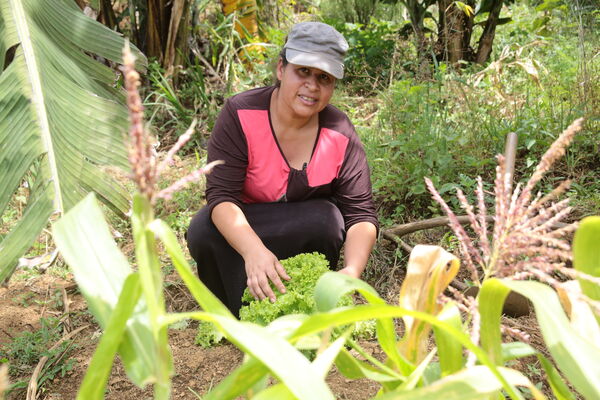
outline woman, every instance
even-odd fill
[[[343,273],[359,278],[364,269],[376,238],[378,224],[372,200],[369,172],[363,148],[349,119],[340,111],[329,104],[337,79],[343,78],[343,61],[348,45],[342,35],[329,25],[316,22],[297,23],[289,34],[277,65],[278,82],[275,86],[251,90],[229,98],[219,116],[208,144],[208,161],[225,160],[225,165],[217,166],[207,178],[207,205],[192,220],[187,235],[190,253],[197,263],[200,278],[237,316],[243,291],[247,287],[255,298],[276,300],[268,281],[273,283],[280,293],[286,292],[282,280],[290,279],[278,260],[304,252],[318,251],[325,254],[332,268],[336,268],[341,248],[345,241]]]

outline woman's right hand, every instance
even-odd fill
[[[290,278],[277,258],[262,242],[251,227],[239,206],[230,202],[222,202],[215,207],[212,212],[212,219],[215,225],[228,242],[244,259],[247,278],[247,285],[253,297],[261,300],[265,298],[275,301],[276,297],[269,284],[270,280],[281,293],[285,293],[285,288],[280,278],[289,280]]]
[[[275,294],[270,286],[269,281],[273,283],[280,293],[285,293],[286,290],[281,279],[289,280],[290,278],[276,256],[263,245],[256,248],[244,255],[243,255],[247,277],[247,285],[252,296],[257,299],[261,300],[268,297],[273,303],[276,299]]]

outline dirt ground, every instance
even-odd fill
[[[63,336],[80,328],[85,327],[72,337],[77,347],[71,356],[76,362],[64,377],[57,377],[38,391],[38,399],[57,400],[75,399],[78,388],[83,378],[98,341],[99,331],[90,314],[86,312],[85,299],[78,293],[73,280],[61,278],[47,274],[27,279],[20,278],[18,273],[11,281],[7,288],[0,288],[0,346],[11,342],[16,336],[25,331],[33,332],[40,329],[40,319],[52,316],[62,319]],[[203,349],[193,343],[197,331],[193,324],[183,329],[171,329],[169,334],[175,367],[172,395],[172,399],[197,399],[193,392],[202,395],[212,388],[242,362],[243,353],[230,344]],[[376,394],[379,385],[367,380],[348,380],[333,369],[327,381],[338,399],[361,400],[370,398]],[[121,363],[117,359],[108,383],[106,399],[133,400],[152,399],[152,388],[141,390],[129,382]],[[179,290],[178,285],[171,285],[166,297],[170,307],[181,311],[187,307],[187,295]],[[26,389],[10,394],[9,400],[26,399]],[[365,348],[372,351],[376,357],[380,355],[374,343],[365,343]],[[11,378],[14,381],[31,379],[30,375]],[[64,295],[68,298],[67,314],[65,314]]]

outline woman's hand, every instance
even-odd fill
[[[277,299],[268,281],[274,282],[273,283],[280,293],[285,293],[285,288],[281,279],[289,280],[290,278],[276,256],[263,245],[243,255],[247,277],[247,285],[250,292],[253,297],[260,300],[268,297],[273,302]]]
[[[230,202],[224,202],[217,205],[212,211],[212,219],[215,225],[228,242],[244,259],[247,278],[247,285],[252,296],[260,300],[268,297],[271,301],[275,301],[276,297],[270,286],[270,280],[281,293],[285,293],[285,288],[280,278],[289,280],[290,278],[274,254],[268,250],[250,226],[241,209],[236,205]]]
[[[354,278],[360,278],[363,268],[354,267],[350,266],[346,266],[338,271],[340,273],[345,274]]]

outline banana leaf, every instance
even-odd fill
[[[64,213],[76,204],[91,191],[96,192],[101,200],[120,213],[125,213],[129,207],[129,197],[126,191],[103,171],[102,166],[109,165],[127,167],[124,139],[127,126],[127,111],[124,105],[124,92],[115,88],[116,72],[87,54],[93,54],[116,63],[120,62],[124,38],[84,15],[72,0],[1,0],[0,5],[0,110],[0,216],[4,213],[15,193],[27,179],[28,205],[22,218],[13,229],[0,243],[0,283],[5,282],[13,274],[17,260],[32,244],[53,213]],[[139,61],[139,68],[143,68],[146,60],[139,50],[134,49]]]

